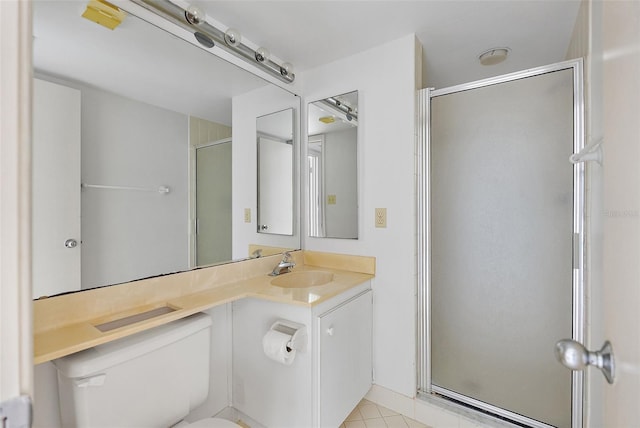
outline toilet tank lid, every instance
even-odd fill
[[[114,366],[133,359],[137,357],[169,345],[210,327],[212,323],[210,316],[203,313],[199,313],[120,339],[63,357],[52,361],[61,375],[70,378],[80,378],[90,376]]]

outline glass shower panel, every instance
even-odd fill
[[[573,152],[573,70],[564,70],[536,76],[435,97],[431,101],[430,203],[431,207],[431,365],[432,385],[481,402],[558,427],[571,427],[571,373],[554,360],[555,341],[572,336],[573,222],[573,167],[568,159]]]

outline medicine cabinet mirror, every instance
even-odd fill
[[[34,138],[34,191],[45,198],[33,201],[34,298],[119,283],[187,270],[198,266],[248,258],[261,247],[300,249],[299,233],[285,238],[256,234],[256,147],[254,125],[262,112],[253,111],[253,106],[269,105],[272,112],[291,107],[299,110],[299,97],[291,103],[292,93],[212,54],[195,41],[190,42],[149,23],[157,19],[141,8],[128,10],[120,26],[110,30],[82,17],[87,2],[33,0],[34,133],[51,152],[42,153]],[[214,218],[215,225],[233,229],[224,239],[203,236],[210,228],[205,218],[197,218],[198,192],[230,181],[196,176],[196,164],[201,163],[201,172],[217,163],[196,159],[196,149],[217,146],[228,145],[226,176],[231,169],[232,193],[224,192],[225,224]],[[72,193],[73,202],[52,210],[45,204],[58,199],[58,190]],[[202,250],[202,245],[226,245],[225,251],[199,261],[195,253],[214,254],[214,249]],[[287,193],[288,228],[280,232],[292,235],[291,179]],[[54,118],[67,119],[74,115],[73,130]],[[62,94],[68,94],[74,109],[66,108]],[[71,231],[62,225],[67,219],[76,225]],[[69,146],[69,132],[75,135],[76,146]],[[122,2],[122,7],[133,8],[133,3]],[[63,181],[69,171],[73,173],[70,181]],[[276,201],[285,201],[284,194],[278,194]],[[205,209],[216,202],[214,194]],[[293,116],[288,110],[289,128]]]
[[[258,233],[293,235],[294,171],[294,113],[292,108],[282,111],[259,117],[256,122],[258,159]]]
[[[308,189],[308,234],[312,237],[358,239],[358,233],[357,144],[358,110],[358,91],[326,98],[309,104],[308,113],[308,140],[307,157]]]

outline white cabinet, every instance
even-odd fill
[[[338,427],[371,387],[372,379],[372,290],[367,290],[361,294],[320,315],[317,320],[318,355],[319,361],[318,381],[319,395],[319,427]]]
[[[232,303],[232,406],[267,427],[338,427],[367,392],[372,385],[372,294],[370,280],[311,308],[248,298]],[[292,364],[286,365],[274,361],[265,356],[262,347],[262,339],[272,324],[280,318],[306,325],[309,339],[307,349],[298,352]]]

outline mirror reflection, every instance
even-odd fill
[[[309,206],[308,211],[308,224],[309,236],[316,237],[358,239],[357,145],[358,107],[358,92],[354,91],[349,93],[327,98],[309,104],[308,113],[308,140],[307,161]]]
[[[232,260],[232,138],[226,138],[211,143],[209,142],[199,145],[195,148],[196,158],[196,250],[197,266],[203,266]]]
[[[255,170],[255,137],[234,138],[231,111],[237,97],[249,94],[291,94],[243,70],[128,13],[121,25],[112,31],[81,17],[86,5],[80,2],[35,1],[33,5],[34,59],[33,235],[34,297],[103,286],[248,257],[258,234],[254,233],[235,233],[244,226],[242,218],[232,223],[231,199],[256,200],[256,189],[241,185],[231,194],[231,170]],[[257,114],[234,108],[234,121],[245,114],[254,124]],[[242,149],[236,160],[230,154]],[[263,238],[260,245],[270,245]]]
[[[256,122],[258,159],[258,233],[293,235],[293,171],[294,152],[293,147],[293,124],[294,114],[293,109],[289,109],[259,117]]]

